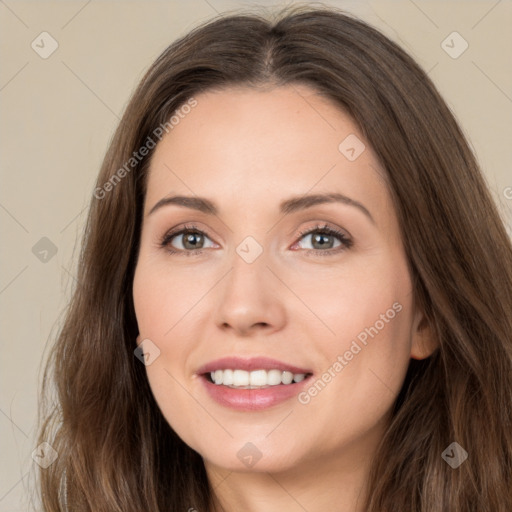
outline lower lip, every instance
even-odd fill
[[[240,411],[257,411],[272,407],[296,396],[310,380],[311,375],[300,382],[287,385],[282,385],[271,386],[261,389],[235,389],[222,385],[218,385],[211,382],[203,375],[200,378],[208,393],[215,401],[221,405]]]

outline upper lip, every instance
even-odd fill
[[[263,369],[266,370],[277,369],[283,371],[288,371],[294,374],[307,374],[312,372],[306,369],[295,366],[278,360],[265,357],[239,358],[241,357],[230,356],[232,357],[226,357],[212,361],[200,367],[197,372],[200,375],[215,371],[215,370],[234,369],[238,369],[248,371]]]

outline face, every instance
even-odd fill
[[[380,164],[350,116],[309,87],[295,85],[263,91],[237,87],[195,96],[197,103],[156,146],[149,170],[140,248],[133,286],[133,295],[141,342],[148,355],[146,369],[151,389],[164,417],[184,442],[202,455],[207,466],[235,471],[281,471],[343,459],[343,454],[362,454],[376,446],[389,418],[390,410],[404,380],[409,359],[429,356],[420,327],[421,313],[415,309],[411,281],[395,212]],[[176,200],[176,196],[188,196],[191,200]]]

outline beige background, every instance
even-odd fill
[[[1,66],[0,72],[1,156],[0,222],[2,233],[0,287],[1,330],[0,407],[0,512],[27,511],[33,464],[31,454],[34,449],[37,394],[41,359],[56,331],[74,279],[75,261],[86,211],[103,154],[130,94],[145,70],[166,46],[201,22],[220,13],[245,7],[283,5],[290,2],[239,2],[219,0],[165,1],[65,1],[57,2],[0,0]],[[376,26],[410,52],[433,79],[463,127],[477,155],[511,233],[512,217],[511,126],[512,116],[512,73],[510,58],[512,51],[512,1],[324,1],[352,12]],[[440,43],[455,30],[468,42],[469,48],[455,60],[444,51]],[[58,42],[58,49],[45,60],[30,45],[45,30]],[[49,238],[58,252],[44,263],[31,249],[43,237]]]

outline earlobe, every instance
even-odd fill
[[[419,313],[418,314],[413,326],[410,357],[413,359],[420,360],[427,358],[438,348],[438,343],[429,324],[423,314]]]

